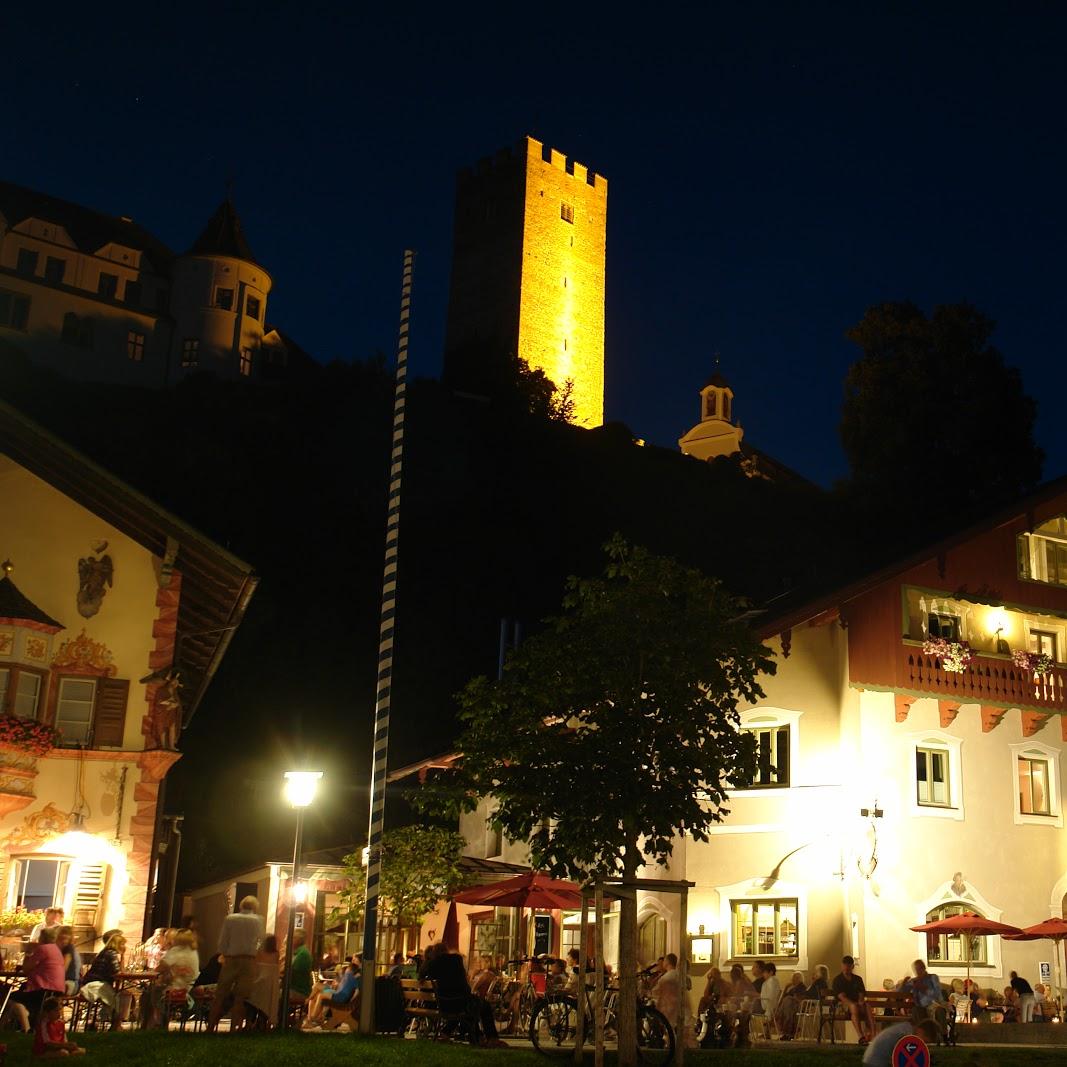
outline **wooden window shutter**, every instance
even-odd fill
[[[87,944],[91,947],[97,936],[101,933],[100,926],[103,917],[102,904],[107,887],[110,870],[109,865],[86,865],[82,867],[73,903],[73,913],[70,920],[75,932],[75,941],[80,947]]]
[[[129,688],[129,679],[100,678],[97,682],[94,716],[93,747],[122,747]]]

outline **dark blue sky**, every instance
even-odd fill
[[[418,248],[412,356],[419,374],[439,373],[448,277],[454,171],[528,132],[609,177],[607,411],[653,442],[671,444],[697,418],[697,392],[719,350],[748,440],[824,483],[844,472],[836,433],[843,375],[854,353],[842,333],[873,302],[909,298],[923,305],[968,299],[1000,323],[996,341],[1038,400],[1047,476],[1067,470],[1067,426],[1059,413],[1065,237],[1064,55],[1067,19],[1060,4],[721,4],[681,7],[454,5],[342,11],[307,3],[169,5],[154,16],[81,5],[21,5],[6,14],[0,88],[5,105],[2,176],[114,213],[132,215],[179,250],[190,244],[235,175],[235,195],[252,248],[276,280],[268,316],[322,359],[393,352],[402,248]]]

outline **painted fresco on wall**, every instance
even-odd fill
[[[79,635],[64,642],[56,652],[52,665],[54,669],[83,674],[92,674],[108,677],[114,677],[116,670],[113,660],[113,653],[101,642],[92,641],[83,629]]]
[[[31,635],[26,637],[25,648],[25,657],[28,661],[36,663],[44,663],[47,657],[48,647],[48,642],[45,638]]]
[[[78,611],[84,618],[91,618],[99,612],[108,588],[112,587],[114,570],[112,558],[105,553],[109,543],[105,540],[91,542],[92,555],[79,559],[78,563],[79,585],[77,600]]]
[[[0,655],[9,656],[13,654],[15,634],[13,630],[0,630]]]

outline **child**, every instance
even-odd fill
[[[85,1049],[72,1042],[66,1040],[61,1001],[57,998],[51,998],[43,1005],[35,1031],[33,1055],[37,1057],[50,1058],[72,1055],[80,1055],[85,1053]]]

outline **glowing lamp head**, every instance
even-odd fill
[[[314,771],[291,771],[285,773],[285,795],[288,802],[292,807],[301,808],[309,806],[314,800],[318,783],[322,776],[322,772]]]
[[[308,901],[309,891],[308,883],[302,881],[296,883],[292,889],[292,897],[294,905],[303,905]]]

